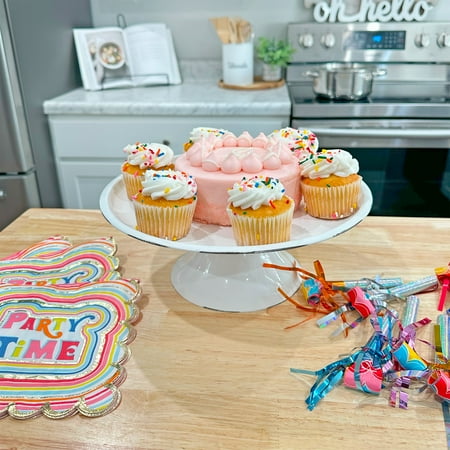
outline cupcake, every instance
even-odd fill
[[[196,204],[197,185],[194,178],[183,172],[171,170],[157,170],[150,169],[145,172],[142,188],[132,199],[137,223],[136,229],[150,235],[171,240],[177,240],[187,235],[190,229]]]
[[[171,148],[163,144],[155,143],[138,143],[126,146],[123,150],[127,155],[127,160],[123,163],[121,168],[123,181],[126,189],[128,198],[130,198],[142,188],[142,182],[144,173],[149,169],[160,170],[174,169],[173,158],[173,152]]]
[[[325,219],[338,219],[350,216],[358,209],[362,177],[358,174],[359,168],[359,163],[349,152],[339,149],[323,150],[310,154],[299,161],[301,168],[301,188],[307,213],[313,217]]]
[[[300,159],[304,157],[308,154],[316,152],[318,150],[319,142],[317,136],[311,131],[307,129],[295,129],[290,127],[286,127],[272,132],[269,136],[269,138],[275,138],[285,142],[296,157]]]
[[[260,245],[288,241],[290,237],[293,214],[295,204],[293,200],[285,194],[285,189],[279,179],[257,175],[248,179],[244,177],[240,182],[234,184],[232,188],[228,191],[229,201],[227,208],[227,212],[230,219],[234,237],[238,245]]]
[[[211,135],[217,138],[222,138],[225,134],[230,133],[226,130],[206,127],[196,127],[190,132],[190,136],[188,141],[184,143],[183,148],[185,152],[196,142],[202,139],[208,139]]]

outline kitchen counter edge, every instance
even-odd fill
[[[244,90],[226,89],[219,87],[218,80],[204,80],[200,81],[186,81],[179,85],[145,87],[96,91],[87,91],[82,88],[76,89],[44,102],[44,113],[48,115],[156,115],[161,116],[168,115],[172,116],[201,115],[263,116],[289,116],[291,111],[291,103],[286,85],[272,89]]]

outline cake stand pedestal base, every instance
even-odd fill
[[[300,266],[294,257],[286,251],[276,251],[274,252],[246,254],[206,253],[189,252],[178,258],[173,267],[171,277],[172,284],[178,293],[187,300],[196,305],[210,309],[231,312],[249,312],[262,310],[283,302],[285,298],[276,290],[279,286],[289,295],[294,295],[301,283],[301,279],[296,272],[264,268],[262,263],[269,263],[284,266]]]

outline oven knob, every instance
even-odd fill
[[[323,35],[321,39],[321,43],[324,47],[329,48],[330,48],[334,47],[336,40],[335,36],[331,33],[326,33],[328,34]]]
[[[304,48],[310,48],[313,46],[314,42],[314,38],[312,34],[310,33],[306,33],[304,34],[299,36],[299,44]]]
[[[438,36],[437,43],[440,48],[450,47],[450,33],[446,32],[443,32]]]
[[[421,47],[424,48],[429,46],[431,42],[430,37],[430,35],[425,33],[423,33],[416,36],[415,43],[417,47]]]

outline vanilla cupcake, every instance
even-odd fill
[[[288,241],[290,237],[293,214],[295,204],[293,200],[285,194],[285,188],[278,179],[258,175],[248,179],[244,177],[239,183],[235,183],[232,188],[228,191],[229,201],[227,212],[230,219],[234,237],[238,245],[260,245]]]
[[[294,155],[299,159],[317,151],[319,146],[319,142],[317,136],[311,131],[307,129],[298,129],[287,127],[272,132],[269,136],[269,138],[275,138],[286,143]]]
[[[225,134],[230,133],[226,130],[206,127],[198,127],[193,129],[190,133],[189,140],[185,142],[183,148],[185,152],[196,142],[202,139],[207,139],[211,137],[211,135],[217,138],[222,138]]]
[[[307,213],[313,217],[325,219],[338,219],[350,216],[358,209],[361,189],[361,183],[362,177],[358,174],[359,168],[359,162],[348,152],[341,149],[323,150],[310,154],[299,161],[301,168],[301,187]]]
[[[194,178],[183,172],[171,170],[150,170],[145,172],[142,190],[132,197],[135,212],[138,230],[150,235],[171,240],[177,240],[189,234],[197,199],[197,186]]]
[[[145,172],[150,169],[159,170],[174,169],[173,159],[174,155],[172,149],[164,144],[154,143],[143,143],[137,142],[136,144],[128,145],[123,149],[127,156],[127,160],[123,163],[121,168],[123,181],[126,189],[128,198],[130,198],[142,188],[142,182]]]

